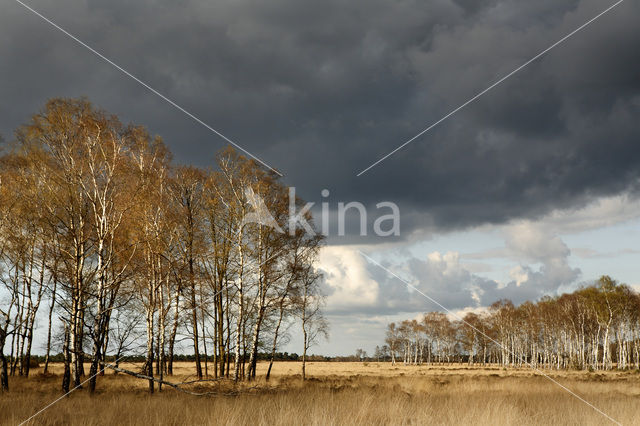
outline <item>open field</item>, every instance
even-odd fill
[[[528,369],[508,370],[496,367],[482,369],[465,366],[392,366],[388,363],[341,363],[315,362],[308,364],[309,379],[303,384],[299,377],[300,364],[296,362],[275,363],[272,380],[267,383],[261,377],[253,384],[242,384],[235,390],[230,382],[209,382],[188,388],[194,391],[220,391],[219,395],[200,397],[180,393],[166,386],[161,393],[147,395],[145,381],[121,374],[108,373],[98,381],[98,393],[92,397],[84,390],[78,390],[36,417],[32,423],[49,425],[150,424],[284,424],[288,425],[307,424],[484,424],[557,424],[580,425],[614,424],[605,417],[558,386]],[[553,378],[569,388],[624,425],[640,424],[640,374],[636,372],[592,372],[561,371],[549,373]],[[0,424],[18,424],[58,397],[59,376],[43,377],[37,369],[31,379],[11,378],[11,392],[0,396]],[[180,363],[171,381],[176,382],[192,380],[193,366],[188,363]],[[258,375],[263,375],[267,364],[260,363]],[[123,367],[137,370],[137,365],[130,364]]]

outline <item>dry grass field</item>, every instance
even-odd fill
[[[109,372],[98,380],[98,394],[89,397],[86,390],[79,390],[54,405],[32,420],[29,424],[58,425],[140,425],[163,424],[172,425],[217,424],[266,425],[277,424],[290,425],[387,424],[410,425],[427,424],[448,425],[469,424],[492,425],[586,425],[613,424],[610,420],[548,380],[529,369],[507,370],[497,367],[481,369],[465,366],[392,366],[388,363],[345,363],[313,362],[308,365],[309,379],[303,383],[299,377],[300,363],[282,362],[275,365],[272,380],[266,384],[263,379],[235,388],[231,382],[209,382],[188,388],[194,391],[218,391],[216,396],[193,396],[165,387],[161,393],[148,395],[144,381],[126,375]],[[636,372],[569,372],[550,372],[552,377],[621,423],[627,425],[640,424],[640,374]],[[31,379],[11,378],[11,392],[0,396],[0,424],[18,424],[58,397],[60,376],[43,377],[37,369]],[[175,382],[192,380],[193,365],[182,362],[171,380]],[[265,364],[261,364],[258,373],[264,375]],[[138,369],[139,365],[128,364],[125,368]]]

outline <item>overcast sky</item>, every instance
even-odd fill
[[[376,218],[375,202],[394,201],[401,211],[401,236],[394,239],[358,237],[357,226],[348,226],[346,238],[330,237],[321,258],[332,339],[313,350],[327,354],[352,353],[358,346],[370,351],[382,339],[387,321],[414,316],[437,307],[358,253],[365,252],[452,310],[479,309],[504,296],[518,302],[572,289],[605,273],[633,285],[640,284],[640,275],[632,268],[640,262],[638,185],[640,176],[640,3],[627,0],[445,121],[358,178],[356,174],[614,3],[600,0],[492,0],[206,1],[135,1],[26,0],[29,5],[284,174],[284,181],[310,202],[360,201],[368,206],[370,223]],[[86,96],[97,105],[164,138],[178,162],[207,166],[226,142],[16,2],[9,0],[0,5],[0,135],[10,141],[15,128],[40,109],[48,98]],[[331,190],[328,199],[321,199],[321,189]],[[297,350],[295,337],[289,350]]]

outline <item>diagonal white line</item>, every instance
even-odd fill
[[[472,325],[437,301],[414,286],[409,282],[399,276],[372,258],[359,250],[358,251],[362,256],[388,273],[402,282],[410,288],[417,292],[466,325],[470,327],[480,334],[511,354],[517,356],[514,352],[505,347],[500,343]],[[614,423],[621,426],[622,424],[577,394],[548,375],[528,361],[525,361],[532,369],[546,378],[558,386]]]
[[[360,176],[412,142],[444,121],[482,96],[515,74],[559,45],[598,19],[623,2],[625,0],[619,0],[568,34],[563,37],[518,67],[489,86],[429,126],[387,154],[358,173],[356,176]]]
[[[212,132],[266,167],[278,175],[282,177],[283,175],[264,161],[233,141],[229,138],[196,116],[172,100],[137,77],[102,54],[57,24],[20,0],[14,0],[19,4],[52,26],[114,67],[141,85],[174,107],[192,119]]]
[[[87,379],[58,398],[47,405],[31,416],[25,420],[18,424],[18,426],[22,426],[52,406],[83,385],[102,372],[112,364],[105,364],[105,366],[99,371]],[[114,364],[126,357],[124,354],[123,356],[116,360]]]

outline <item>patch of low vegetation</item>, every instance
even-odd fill
[[[205,381],[190,385],[189,389],[213,392],[201,398],[166,387],[152,395],[148,395],[145,382],[124,374],[106,373],[93,397],[86,389],[78,390],[54,405],[33,420],[33,424],[51,425],[66,424],[72,425],[123,424],[141,425],[158,424],[232,424],[249,425],[350,424],[359,425],[382,424],[427,424],[532,425],[545,424],[598,425],[612,423],[607,418],[543,376],[530,369],[511,369],[499,374],[479,368],[464,368],[460,365],[393,366],[389,363],[376,364],[327,362],[313,362],[308,367],[307,380],[302,381],[299,362],[278,362],[273,365],[272,379],[268,382],[260,378],[251,383],[229,380]],[[550,371],[549,376],[622,424],[637,424],[640,379],[634,371],[600,372],[596,375],[577,371]],[[12,377],[11,392],[0,395],[0,425],[18,424],[61,395],[51,384],[57,383],[62,365],[54,364],[50,375],[35,374],[29,378]],[[192,379],[193,362],[176,364],[173,382],[185,382]],[[268,368],[268,363],[258,363],[258,371]],[[137,365],[124,365],[133,370]]]

